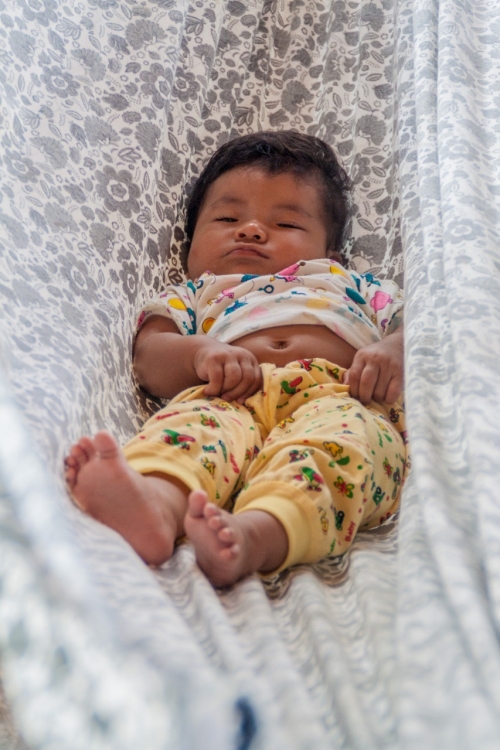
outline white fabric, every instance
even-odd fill
[[[11,384],[0,391],[0,647],[4,685],[16,726],[32,748],[271,748],[277,750],[498,748],[500,742],[500,505],[498,501],[500,427],[499,138],[500,12],[496,0],[247,0],[147,0],[140,4],[110,0],[0,0],[2,23],[0,265],[1,335]],[[355,183],[351,256],[358,271],[398,279],[406,256],[407,417],[415,470],[405,489],[399,523],[359,535],[349,557],[296,568],[264,585],[255,576],[224,592],[214,592],[196,567],[190,546],[182,546],[162,570],[148,571],[120,537],[73,509],[61,487],[62,456],[76,437],[108,425],[124,441],[145,417],[131,379],[130,356],[134,310],[157,293],[164,281],[181,282],[179,254],[182,242],[181,199],[205,157],[232,134],[290,126],[322,136],[338,150]]]
[[[169,285],[155,298],[141,309],[138,320],[138,328],[152,315],[159,315],[173,319],[182,335],[207,334],[227,344],[256,331],[290,324],[309,324],[327,327],[357,349],[380,340],[387,333],[391,333],[402,324],[403,294],[394,281],[376,279],[371,274],[361,275],[343,268],[339,263],[324,259],[301,261],[270,276],[232,274],[217,276],[209,272],[203,274],[197,279],[181,285]]]

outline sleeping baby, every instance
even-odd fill
[[[186,535],[194,546],[198,564],[215,586],[227,586],[252,573],[275,574],[291,566],[346,552],[359,528],[374,528],[396,511],[407,464],[404,416],[398,402],[403,386],[402,294],[395,283],[347,270],[340,252],[348,211],[349,180],[331,148],[320,139],[290,131],[249,134],[225,143],[211,158],[194,187],[187,207],[187,283],[169,286],[140,312],[134,350],[134,368],[139,384],[154,396],[170,399],[122,449],[107,431],[83,438],[73,446],[66,460],[66,480],[74,501],[83,510],[120,533],[147,563],[157,565],[171,558],[177,540]]]

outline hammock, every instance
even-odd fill
[[[494,0],[144,0],[11,0],[1,1],[1,106],[0,301],[2,305],[0,391],[0,659],[4,693],[0,693],[0,747],[68,750],[206,750],[299,750],[499,747],[500,739],[500,458],[500,303],[499,226],[500,10]],[[181,281],[183,199],[207,156],[230,137],[261,129],[293,128],[325,138],[340,155],[356,186],[349,256],[355,269],[401,280],[405,261],[407,360],[406,403],[414,470],[405,488],[399,520],[357,537],[349,556],[296,567],[265,583],[256,576],[216,593],[197,568],[190,545],[181,545],[170,562],[154,572],[145,566],[121,537],[78,511],[67,498],[62,481],[62,459],[69,445],[83,434],[107,427],[124,443],[157,405],[140,395],[131,377],[130,354],[135,310],[167,281]]]

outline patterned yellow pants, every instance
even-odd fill
[[[314,562],[330,554],[341,554],[348,549],[359,527],[372,528],[390,516],[398,506],[399,494],[407,465],[403,412],[400,407],[372,402],[366,407],[349,396],[348,386],[342,384],[343,369],[321,359],[295,361],[283,368],[262,364],[263,388],[242,405],[203,395],[203,386],[187,389],[146,422],[141,432],[123,448],[129,464],[140,473],[160,472],[178,478],[190,488],[206,490],[212,502],[236,513],[257,509],[268,512],[280,521],[288,534],[289,552],[280,570],[297,563]]]

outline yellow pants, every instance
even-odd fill
[[[328,555],[345,553],[359,528],[372,528],[390,516],[398,506],[399,493],[407,465],[403,412],[400,408],[372,402],[366,407],[349,396],[349,387],[342,384],[343,369],[321,359],[295,361],[282,368],[263,363],[263,388],[242,405],[203,395],[203,385],[184,391],[146,422],[142,431],[123,448],[129,464],[140,473],[160,472],[177,478],[190,488],[206,490],[213,503],[237,513],[258,509],[275,516],[286,530],[289,543],[288,555],[279,571],[296,563],[315,562]]]

